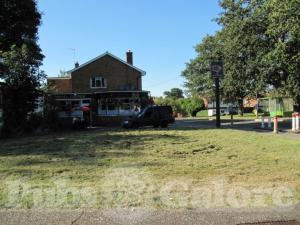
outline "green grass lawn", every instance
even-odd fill
[[[216,202],[209,201],[209,206],[196,194],[200,187],[211,187],[214,180],[223,180],[226,189],[239,185],[250,190],[257,188],[275,188],[281,185],[286,185],[294,190],[294,200],[299,200],[300,192],[300,139],[290,139],[284,136],[279,136],[232,130],[156,130],[152,129],[130,130],[119,130],[110,129],[94,131],[74,132],[6,140],[0,140],[0,208],[34,208],[37,204],[36,195],[39,195],[38,201],[42,201],[39,206],[53,208],[79,208],[86,207],[99,208],[122,207],[189,208],[208,207],[219,206]],[[59,202],[59,186],[62,190],[66,190],[66,200]],[[81,192],[81,200],[76,199],[76,192]],[[54,194],[50,199],[46,194],[54,190]],[[268,199],[267,204],[272,205]]]

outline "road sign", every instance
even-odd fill
[[[220,61],[214,61],[212,62],[211,63],[211,73],[213,78],[223,78],[224,74],[223,69],[223,63]]]

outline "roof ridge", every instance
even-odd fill
[[[132,65],[128,63],[124,60],[123,60],[120,58],[114,55],[108,51],[106,51],[106,52],[92,59],[85,63],[84,63],[78,67],[71,70],[67,71],[67,73],[71,73],[91,63],[107,55],[108,55],[117,60],[134,69],[142,73],[142,75],[144,75],[147,73],[143,70],[139,69],[139,68]]]

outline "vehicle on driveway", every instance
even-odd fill
[[[171,106],[148,106],[142,111],[134,117],[130,117],[126,119],[122,122],[122,127],[127,128],[136,128],[146,126],[152,126],[156,128],[159,127],[164,128],[168,127],[169,124],[175,122],[175,120],[173,116],[173,111]]]

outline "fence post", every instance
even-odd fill
[[[297,133],[299,130],[299,113],[296,113],[295,118],[295,129]]]
[[[278,116],[274,116],[274,133],[276,133],[277,135],[278,131]]]

